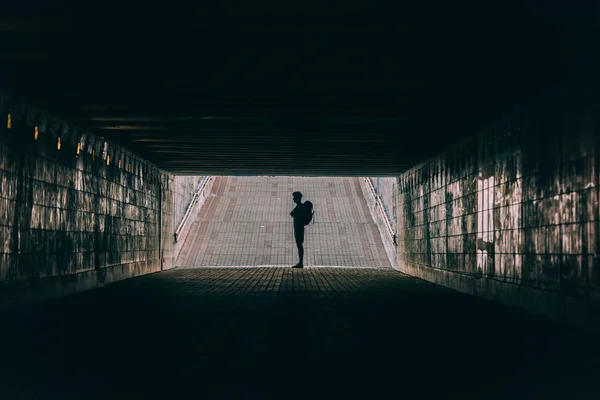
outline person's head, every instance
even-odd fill
[[[294,191],[292,195],[294,203],[299,204],[301,203],[302,195],[302,193],[298,191],[295,192]]]

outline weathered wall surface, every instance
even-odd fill
[[[161,230],[161,251],[162,269],[164,270],[176,267],[176,262],[186,237],[190,226],[186,226],[179,235],[176,243],[175,238],[175,233],[194,195],[198,188],[199,183],[203,177],[199,176],[174,176],[170,174],[162,173],[160,176],[160,185],[161,201],[160,206]],[[197,216],[206,196],[210,191],[211,186],[207,186],[208,192],[203,194],[193,209],[189,218],[194,221]]]
[[[164,270],[173,268],[175,265],[176,253],[175,255],[174,233],[175,217],[174,206],[177,202],[176,187],[174,183],[174,177],[163,173],[159,178],[160,180],[160,209],[157,214],[160,219],[160,227],[161,231],[160,238],[160,259],[162,263],[161,268]]]
[[[383,204],[386,213],[394,231],[396,233],[397,215],[397,195],[398,191],[397,178],[393,177],[369,177],[372,183]]]
[[[181,264],[178,260],[189,233],[198,217],[200,211],[206,200],[210,194],[212,189],[212,185],[214,181],[213,177],[204,177],[200,176],[196,177],[175,177],[175,191],[174,195],[182,205],[185,204],[185,208],[182,207],[183,212],[179,213],[175,220],[173,231],[174,233],[181,222],[186,211],[193,197],[193,194],[200,189],[202,189],[195,203],[190,210],[187,221],[183,226],[177,237],[177,241],[174,244],[173,252],[174,262],[177,265]],[[203,178],[207,178],[204,186],[200,187]],[[193,186],[189,184],[191,178],[195,184]],[[179,185],[177,180],[181,178],[180,182],[184,182],[184,184]]]
[[[203,177],[201,176],[173,176],[173,190],[176,194],[174,206],[174,233],[177,226],[182,219],[199,185]]]
[[[400,177],[398,205],[398,270],[467,293],[483,296],[553,318],[597,329],[600,317],[599,198],[599,153],[600,117],[598,104],[593,97],[580,94],[545,100],[514,113],[488,130],[448,151],[439,157],[417,166]]]
[[[172,264],[173,220],[174,216],[172,182],[173,177],[158,170],[147,162],[134,158],[125,150],[77,131],[65,123],[34,111],[32,116],[25,112],[11,115],[11,129],[8,129],[6,107],[0,117],[0,151],[0,309],[103,286],[112,282],[169,268]],[[36,118],[39,120],[38,138],[34,137]],[[58,138],[62,139],[58,150]]]
[[[393,235],[397,234],[397,220],[396,216],[397,208],[397,178],[390,178],[370,177],[366,180],[371,181],[372,187],[362,178],[360,178],[362,191],[370,211],[371,215],[377,226],[389,260],[391,265],[395,267],[397,262],[396,245]],[[371,192],[373,188],[375,193]],[[390,228],[388,230],[388,223]]]

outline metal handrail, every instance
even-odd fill
[[[363,178],[366,184],[369,191],[375,200],[376,209],[383,222],[387,232],[394,245],[396,244],[396,236],[390,222],[380,197],[377,193],[372,183],[369,178]]]
[[[199,186],[199,188],[193,196],[179,225],[174,234],[175,242],[177,242],[177,239],[180,233],[183,229],[192,211],[200,196],[205,189],[207,185],[213,178],[212,176],[208,176],[203,178]]]

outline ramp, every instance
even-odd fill
[[[271,177],[219,177],[214,182],[212,192],[192,226],[177,263],[182,268],[191,268],[217,266],[290,266],[297,262],[297,252],[293,234],[292,218],[288,215],[294,206],[291,195],[295,191],[302,191],[303,199],[312,201],[316,211],[314,223],[306,227],[305,240],[305,266],[336,266],[382,268],[391,268],[378,230],[369,212],[357,178]]]

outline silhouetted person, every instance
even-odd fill
[[[292,194],[294,203],[296,203],[296,207],[292,211],[290,214],[294,220],[294,234],[298,250],[299,259],[299,263],[293,266],[292,268],[303,268],[303,259],[304,249],[303,249],[305,221],[308,213],[307,207],[301,202],[302,196],[302,192],[297,191]]]

